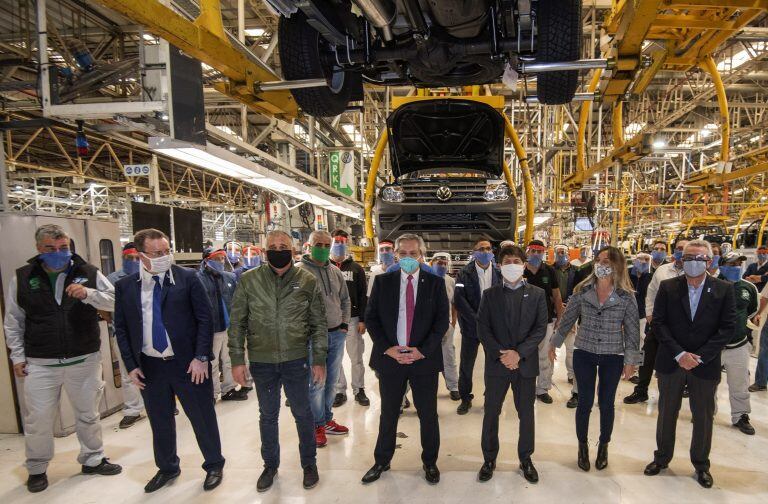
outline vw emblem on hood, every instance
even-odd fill
[[[441,187],[437,189],[436,194],[437,199],[441,201],[448,201],[452,196],[452,192],[449,187],[445,186],[441,186]]]

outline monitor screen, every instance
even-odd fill
[[[588,217],[577,217],[574,224],[575,231],[593,231],[594,229],[593,225]]]

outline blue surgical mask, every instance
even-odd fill
[[[131,260],[125,259],[127,260],[123,260],[123,271],[128,275],[134,274],[139,272],[140,266],[140,260]]]
[[[243,258],[244,264],[245,267],[249,269],[257,267],[261,265],[261,257],[259,256],[255,256],[251,257],[245,257]]]
[[[395,263],[395,257],[394,252],[381,252],[380,255],[380,262],[386,267],[388,267]]]
[[[339,242],[335,242],[331,247],[330,252],[331,257],[344,258],[347,256],[347,245],[343,243]]]
[[[726,280],[733,282],[738,282],[741,278],[741,266],[720,266],[720,272]]]
[[[651,254],[652,260],[656,263],[662,263],[666,260],[667,254],[665,251],[652,251]]]
[[[491,263],[495,255],[491,252],[476,251],[472,253],[476,262],[481,265],[487,265]]]
[[[634,260],[633,265],[637,272],[641,274],[648,273],[650,270],[650,264],[645,262],[642,262],[638,260]]]
[[[232,265],[237,264],[241,256],[241,254],[237,252],[227,252],[226,254],[227,258]]]
[[[768,260],[768,254],[757,254],[757,260],[762,263]]]
[[[50,270],[57,271],[61,270],[68,266],[72,258],[72,254],[70,250],[62,250],[60,251],[41,253],[40,258],[43,262]]]
[[[557,255],[555,261],[556,265],[560,267],[564,266],[569,263],[568,262],[569,258],[567,255]]]
[[[542,264],[543,258],[541,255],[537,254],[533,254],[529,256],[528,255],[527,261],[530,265],[534,267],[538,267]]]
[[[401,270],[408,274],[411,274],[415,272],[419,269],[420,265],[419,261],[410,257],[400,258],[399,263]]]
[[[445,276],[447,272],[447,268],[446,266],[436,264],[436,265],[432,266],[433,270],[435,274],[441,277],[445,277]]]
[[[219,261],[212,260],[208,260],[206,263],[208,267],[220,273],[224,271],[224,263],[223,263]]]
[[[707,263],[704,261],[683,261],[683,267],[685,274],[689,277],[696,278],[704,274],[707,268]]]
[[[675,250],[673,254],[673,256],[676,261],[680,261],[681,260],[683,255],[683,251],[679,250]]]

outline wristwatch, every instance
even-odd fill
[[[198,355],[200,356],[195,356],[195,359],[200,361],[203,362],[208,362],[209,358],[208,356],[204,355]]]

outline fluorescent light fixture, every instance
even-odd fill
[[[143,39],[148,42],[157,42],[157,41],[156,37],[151,34],[147,33],[144,33],[143,35]]]
[[[187,163],[258,186],[295,199],[308,202],[312,204],[360,220],[360,208],[354,205],[324,193],[267,168],[262,165],[230,151],[229,149],[209,144],[204,146],[180,141],[167,137],[149,137],[149,146],[151,150],[178,160]]]
[[[658,140],[654,140],[652,145],[655,149],[659,149],[663,148],[667,145],[665,141],[662,139],[656,139]]]
[[[639,133],[646,127],[647,123],[643,122],[642,123],[638,122],[632,122],[624,128],[624,140],[628,140],[635,136],[635,135]]]
[[[260,37],[264,35],[266,30],[262,28],[249,28],[244,30],[244,34],[249,37]]]

